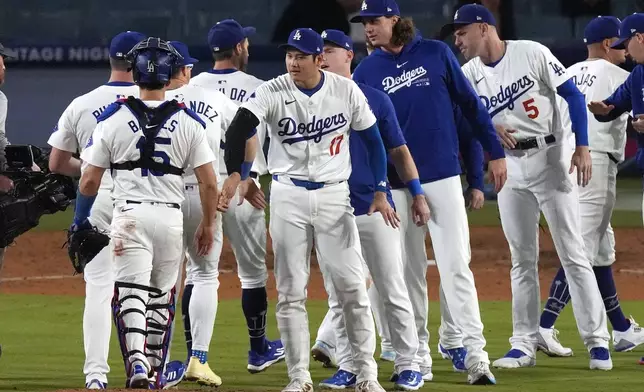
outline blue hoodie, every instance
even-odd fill
[[[431,182],[461,174],[461,168],[459,162],[459,142],[453,107],[458,106],[473,132],[492,160],[506,157],[498,138],[488,112],[464,75],[456,58],[448,46],[440,41],[423,39],[417,35],[397,56],[377,49],[360,63],[353,74],[353,79],[383,91],[388,94],[394,105],[403,134],[418,169],[421,183]],[[405,186],[394,171],[389,171],[388,175],[392,188],[397,189]]]

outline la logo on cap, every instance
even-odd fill
[[[301,35],[299,30],[297,30],[293,37],[294,40],[299,40],[301,39]]]
[[[327,32],[325,31],[323,31],[321,35],[322,38],[327,38]]]
[[[150,72],[155,72],[155,70],[154,63],[152,61],[148,61],[147,67],[147,71]]]
[[[367,10],[367,4],[366,0],[364,1],[363,1],[362,5],[361,10]]]
[[[387,7],[387,12],[392,12],[392,9],[389,7]]]

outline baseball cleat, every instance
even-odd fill
[[[170,361],[166,366],[164,374],[165,382],[162,389],[168,389],[177,386],[184,379],[186,371],[186,365],[181,361]]]
[[[439,341],[437,350],[441,356],[441,358],[445,360],[450,359],[449,353],[448,353],[446,349],[445,350]]]
[[[312,392],[314,391],[312,383],[308,381],[304,381],[300,379],[294,379],[281,391],[284,392]]]
[[[383,361],[390,362],[394,362],[395,360],[396,355],[395,351],[391,351],[387,350],[389,351],[381,351],[380,357],[379,358]]]
[[[285,351],[281,340],[268,341],[268,348],[265,353],[261,354],[251,350],[248,355],[248,361],[247,370],[251,373],[258,373],[263,371],[272,365],[284,359],[285,357]]]
[[[134,389],[149,389],[149,382],[148,373],[145,367],[139,362],[134,362],[132,369],[132,374],[129,381],[129,388]]]
[[[357,379],[357,375],[343,370],[338,370],[333,376],[320,382],[319,386],[322,388],[333,389],[343,389],[356,387],[355,386]]]
[[[613,366],[611,357],[607,348],[599,347],[595,347],[590,350],[590,370],[611,370]]]
[[[422,365],[420,367],[420,372],[424,381],[428,382],[433,380],[432,366]]]
[[[446,349],[441,345],[439,343],[439,351],[443,357],[443,352],[447,354],[447,359],[450,359],[452,362],[454,371],[462,373],[467,372],[467,368],[465,366],[464,362],[467,352],[464,347],[460,347],[453,349]]]
[[[543,352],[547,355],[551,357],[568,357],[573,356],[573,351],[571,348],[563,347],[558,338],[558,330],[551,328],[544,328],[540,327],[537,336],[538,340],[538,344],[537,349]]]
[[[644,342],[644,330],[636,323],[632,317],[629,317],[630,325],[629,329],[623,332],[613,330],[612,334],[613,336],[613,342],[614,350],[618,352],[625,352],[633,350],[636,347]]]
[[[208,386],[212,386],[219,387],[222,383],[221,378],[212,371],[207,362],[202,364],[197,357],[193,356],[190,359],[187,369],[186,369],[184,378],[189,381],[193,381],[198,383],[200,385]]]
[[[493,366],[496,368],[505,368],[507,369],[525,367],[531,367],[536,365],[536,359],[527,355],[523,351],[516,349],[511,349],[505,356],[493,362]]]
[[[379,381],[371,380],[366,380],[368,381],[363,381],[356,385],[355,392],[386,392],[384,388],[377,382]]]
[[[95,379],[90,380],[92,381],[86,382],[85,387],[86,389],[91,390],[103,390],[107,389],[107,384],[108,383],[104,382],[99,381],[101,380]]]
[[[421,388],[424,384],[423,375],[419,372],[411,370],[404,370],[396,377],[395,384],[395,390],[411,391],[415,391]]]
[[[641,357],[638,362],[638,364],[643,365],[644,365],[644,357]]]
[[[322,363],[324,368],[337,368],[337,364],[335,358],[334,352],[334,348],[322,341],[316,341],[311,350],[311,354],[314,360]]]
[[[484,362],[480,362],[468,369],[468,380],[469,384],[474,385],[496,385],[496,380],[494,376],[491,372],[488,364]]]

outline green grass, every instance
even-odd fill
[[[28,295],[5,295],[0,298],[0,338],[4,349],[0,363],[0,391],[47,391],[66,388],[81,388],[84,382],[82,368],[84,359],[81,322],[83,303],[82,298]],[[494,371],[499,383],[494,391],[524,391],[528,392],[561,390],[566,391],[623,391],[640,390],[643,368],[635,362],[644,351],[612,354],[615,367],[612,372],[588,371],[588,357],[576,331],[570,309],[564,312],[557,325],[561,333],[561,340],[575,350],[575,357],[552,359],[538,353],[537,368]],[[281,363],[260,374],[250,376],[245,369],[248,346],[245,323],[238,300],[220,302],[213,339],[210,349],[209,361],[213,369],[222,377],[224,384],[220,389],[226,391],[279,391],[287,383],[285,363]],[[486,302],[481,305],[488,351],[492,360],[504,354],[507,349],[511,329],[510,304],[505,302]],[[440,359],[435,352],[439,309],[433,302],[430,314],[431,345],[434,361],[434,381],[422,390],[455,391],[465,388],[466,375],[452,373],[451,363]],[[124,381],[122,363],[119,358],[119,349],[113,334],[110,352],[110,387],[120,387]],[[326,311],[326,301],[309,301],[308,306],[311,331],[315,332]],[[180,321],[175,330],[172,359],[184,359],[186,352]],[[332,373],[315,362],[310,366],[315,384]],[[644,318],[644,309],[641,302],[625,302],[622,306],[636,317]],[[388,389],[393,385],[386,380],[392,369],[391,364],[379,362],[381,383]],[[274,304],[270,304],[269,337],[277,337],[273,312]],[[181,388],[196,388],[194,384],[184,383]],[[467,386],[467,390],[481,390],[483,388]]]

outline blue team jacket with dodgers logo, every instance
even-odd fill
[[[445,43],[416,36],[397,56],[378,49],[360,62],[353,75],[353,79],[385,92],[391,99],[405,139],[418,169],[421,183],[430,182],[462,174],[458,156],[459,144],[454,112],[454,104],[459,107],[464,117],[470,124],[475,137],[480,141],[484,149],[490,153],[490,159],[503,158],[505,155],[486,109],[462,72],[456,57]],[[392,187],[396,189],[405,187],[394,169],[389,166],[388,177]]]
[[[644,115],[644,65],[637,65],[626,80],[610,97],[603,101],[606,105],[614,105],[614,108],[607,116],[595,115],[596,119],[601,122],[606,122],[613,121],[624,113],[632,111],[634,119],[639,115]],[[637,164],[640,170],[644,170],[644,134],[638,133],[637,138],[638,148],[636,158]]]

